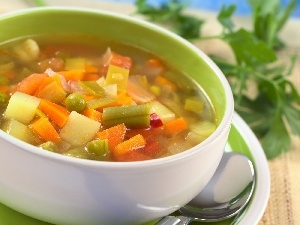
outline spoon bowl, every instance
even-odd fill
[[[227,219],[236,215],[243,210],[248,203],[252,195],[255,184],[255,172],[251,161],[243,154],[232,152],[225,152],[216,171],[212,178],[202,191],[192,200],[186,205],[182,207],[179,211],[182,215],[177,217],[171,216],[166,216],[155,225],[173,225],[178,224],[185,225],[192,221],[211,222],[215,222]]]

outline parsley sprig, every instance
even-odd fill
[[[280,32],[296,5],[296,0],[291,0],[289,4],[285,7],[282,6],[279,0],[249,0],[252,10],[252,16],[253,30],[247,30],[243,28],[235,29],[234,23],[232,17],[236,9],[236,5],[223,6],[219,13],[217,18],[223,28],[218,38],[228,43],[235,57],[235,63],[230,62],[215,56],[210,56],[220,68],[228,79],[234,95],[235,101],[235,109],[249,125],[260,140],[266,154],[267,158],[271,159],[290,149],[291,143],[291,135],[295,135],[300,136],[300,96],[299,92],[289,78],[296,60],[296,55],[291,56],[290,65],[283,65],[278,63],[278,49],[284,47],[284,43],[280,40],[279,35]],[[183,37],[191,41],[210,38],[201,36],[201,30],[204,20],[185,14],[185,10],[188,4],[178,0],[169,0],[159,6],[153,6],[145,0],[137,0],[135,4],[137,8],[136,13],[144,15],[149,20],[161,24],[166,24],[172,30]],[[249,93],[249,82],[258,91],[254,96]]]

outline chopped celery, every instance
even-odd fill
[[[78,82],[81,87],[87,92],[92,95],[98,96],[99,97],[103,97],[107,95],[107,93],[104,88],[99,85],[96,81],[80,81]]]
[[[129,70],[121,67],[115,66],[110,64],[108,70],[106,77],[105,84],[108,85],[113,84],[117,84],[118,88],[118,91],[126,91],[127,87],[127,83],[129,74]]]
[[[85,71],[85,68],[86,62],[84,58],[66,58],[65,61],[65,70],[74,70]]]
[[[184,109],[190,111],[197,113],[203,112],[202,111],[204,106],[204,102],[202,101],[190,98],[186,99],[185,102]]]
[[[206,137],[199,134],[195,132],[192,131],[188,133],[186,137],[186,141],[192,144],[192,145],[196,145],[202,142]]]
[[[108,96],[98,98],[90,100],[87,103],[87,107],[90,108],[94,109],[99,108],[105,107],[106,106],[117,101],[117,98],[113,96],[108,95]]]
[[[151,109],[151,113],[156,113],[163,122],[164,124],[171,121],[175,119],[175,113],[173,112],[168,108],[164,105],[158,101],[154,100],[149,103]]]
[[[196,123],[190,124],[190,130],[204,137],[205,138],[207,137],[214,132],[216,128],[216,124],[213,123],[209,121],[201,121]]]
[[[99,160],[104,159],[108,156],[109,152],[109,149],[108,140],[106,139],[102,140],[94,140],[87,143],[87,148],[88,152],[95,154],[96,156]]]
[[[137,128],[148,127],[150,124],[150,106],[147,104],[144,104],[140,105],[135,105],[116,107],[108,107],[103,109],[102,120],[103,125],[109,127],[119,124],[123,123],[129,128]]]

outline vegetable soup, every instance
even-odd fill
[[[1,115],[0,126],[3,131],[21,140],[46,150],[68,156],[94,160],[109,161],[137,161],[158,158],[180,153],[200,143],[210,135],[216,128],[215,114],[209,99],[199,85],[183,74],[166,64],[164,60],[142,49],[110,40],[105,40],[98,37],[84,36],[57,36],[49,38],[41,36],[11,41],[0,46],[0,111]]]

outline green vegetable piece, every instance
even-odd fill
[[[77,147],[79,148],[75,148],[71,149],[64,153],[62,154],[64,155],[77,158],[86,159],[90,159],[90,155],[89,152],[86,151],[84,147]]]
[[[79,81],[79,85],[87,92],[92,95],[99,96],[99,97],[103,97],[107,95],[107,93],[104,88],[99,85],[96,81]]]
[[[199,100],[193,99],[186,99],[184,109],[190,111],[197,113],[203,112],[202,111],[204,106],[204,102]]]
[[[124,123],[126,127],[131,128],[139,128],[148,127],[150,124],[150,106],[147,104],[144,104],[140,105],[135,105],[116,107],[111,107],[105,108],[103,109],[102,120],[102,124],[105,126],[109,127]]]
[[[4,93],[0,93],[0,110],[1,112],[3,108],[4,109],[7,105],[9,100],[9,96],[8,95]]]
[[[79,93],[72,93],[66,98],[65,102],[66,108],[70,111],[82,112],[86,107],[87,104],[83,95]]]
[[[103,160],[107,157],[109,153],[109,149],[108,140],[106,139],[102,140],[95,140],[91,141],[87,144],[87,148],[88,152],[95,154],[98,159],[101,160],[101,159]]]
[[[129,74],[129,70],[124,68],[112,65],[109,65],[108,71],[106,77],[105,83],[106,85],[117,84],[118,90],[119,91],[126,91],[127,87],[127,83]]]
[[[44,149],[45,150],[53,152],[58,152],[58,147],[54,142],[48,141],[46,142],[41,144],[40,147]]]

